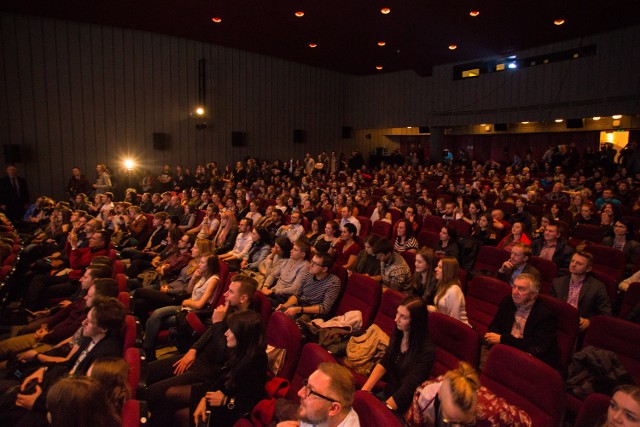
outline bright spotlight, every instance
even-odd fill
[[[203,107],[197,107],[195,111],[196,111],[196,114],[200,116],[204,115],[205,111]]]
[[[130,159],[126,159],[124,162],[125,166],[129,171],[134,169],[135,165],[135,163],[134,161]]]

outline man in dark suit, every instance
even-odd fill
[[[515,279],[522,274],[531,274],[539,281],[541,276],[539,271],[527,262],[532,254],[531,250],[531,246],[522,242],[516,242],[513,246],[510,253],[510,259],[504,262],[500,269],[499,268],[497,278],[509,283],[513,288]]]
[[[0,207],[6,214],[9,219],[13,222],[20,220],[29,202],[29,193],[27,183],[25,179],[17,175],[17,168],[13,165],[9,165],[6,170],[7,175],[0,179]]]
[[[556,317],[543,303],[537,299],[540,289],[540,283],[536,276],[524,273],[515,279],[511,295],[504,298],[484,337],[485,342],[490,345],[501,344],[512,346],[530,354],[555,368],[559,365],[559,350],[557,342]]]
[[[586,330],[589,325],[591,317],[598,315],[611,315],[611,311],[610,300],[604,283],[587,274],[591,271],[593,260],[593,255],[584,251],[578,250],[572,257],[569,267],[570,274],[565,276],[554,279],[551,290],[551,295],[577,308],[580,318],[580,331]]]

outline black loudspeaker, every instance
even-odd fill
[[[236,131],[232,131],[231,134],[231,140],[232,146],[237,147],[244,146],[246,142],[245,133],[243,132]]]
[[[305,137],[305,131],[301,129],[294,129],[293,132],[293,142],[296,143],[304,143]]]
[[[3,153],[5,157],[5,164],[13,164],[22,162],[20,146],[16,144],[3,144]]]
[[[566,128],[569,129],[583,128],[583,119],[579,118],[581,119],[567,119],[566,124]]]
[[[350,126],[343,126],[342,129],[341,133],[342,139],[350,139],[352,138],[352,134],[353,128]]]
[[[430,133],[430,128],[427,126],[420,126],[419,129],[419,133],[424,134]]]
[[[163,133],[153,133],[153,149],[161,151],[166,150],[169,148],[169,134]]]
[[[497,132],[502,132],[507,131],[507,124],[505,123],[498,123],[494,124],[494,130]]]

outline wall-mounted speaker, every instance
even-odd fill
[[[508,127],[506,123],[495,123],[494,126],[494,130],[497,132],[503,132],[508,130]]]
[[[170,149],[169,148],[169,134],[165,133],[153,133],[153,149],[161,151]]]
[[[301,129],[294,129],[293,132],[293,142],[296,143],[304,143],[305,139],[305,131]]]
[[[430,133],[430,128],[427,126],[420,126],[419,129],[419,133],[421,134],[425,134]]]
[[[3,152],[5,159],[5,164],[10,164],[21,163],[22,161],[20,146],[16,144],[3,144]]]
[[[577,119],[567,119],[566,124],[566,128],[569,129],[583,128],[583,120],[584,119],[581,118]]]
[[[342,139],[351,139],[352,137],[353,128],[350,126],[343,126],[342,129],[341,133]]]
[[[245,134],[244,132],[236,131],[232,131],[231,134],[231,140],[232,146],[237,147],[244,146],[246,143],[246,139]]]

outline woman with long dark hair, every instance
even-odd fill
[[[390,409],[401,415],[407,410],[411,403],[416,387],[429,376],[435,356],[435,347],[428,335],[428,314],[425,303],[419,296],[409,296],[399,305],[395,319],[396,325],[385,354],[382,359],[375,367],[361,390],[371,391],[383,376],[386,381],[386,387],[379,395]]]
[[[212,382],[203,386],[192,386],[191,396],[196,398],[203,396],[196,402],[192,402],[194,422],[197,424],[199,420],[207,417],[206,411],[210,411],[211,420],[210,425],[221,426],[233,426],[236,421],[250,412],[253,408],[265,395],[264,389],[267,378],[267,364],[265,332],[260,315],[251,309],[234,313],[228,316],[227,321],[228,328],[225,334],[227,345],[228,357],[217,378]]]

